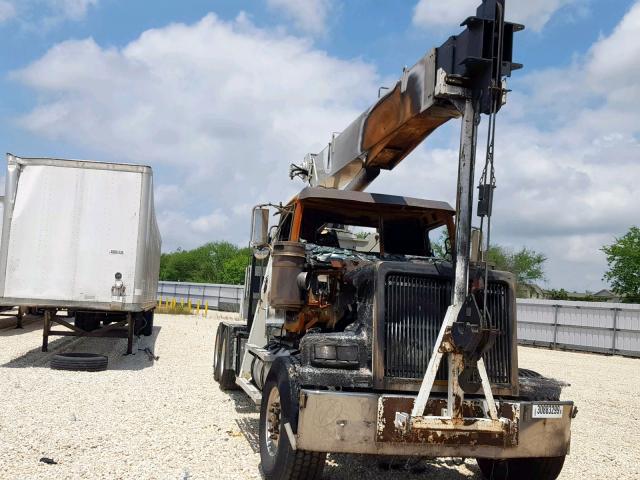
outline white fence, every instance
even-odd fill
[[[580,350],[602,353],[627,355],[640,357],[640,305],[631,304],[546,300],[518,299],[517,304],[518,334],[519,343],[524,344],[545,346],[553,348]]]
[[[160,281],[158,287],[158,300],[165,301],[175,299],[178,303],[182,302],[203,305],[208,304],[208,308],[213,310],[234,311],[239,311],[242,300],[244,286],[238,285],[210,284],[183,282]]]
[[[523,299],[517,299],[518,332],[519,344],[543,346],[553,348],[580,350],[599,353],[618,354],[640,357],[640,305],[629,304]],[[160,281],[158,289],[158,299],[163,301],[174,299],[178,302],[207,303],[209,308],[214,310],[239,311],[243,297],[244,286]]]

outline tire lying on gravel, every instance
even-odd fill
[[[50,365],[52,369],[58,370],[81,371],[103,371],[107,369],[108,363],[108,357],[103,355],[87,353],[62,353],[60,354],[56,354],[52,357]]]
[[[292,433],[296,434],[298,421],[298,409],[299,387],[289,373],[295,366],[293,360],[288,357],[279,357],[274,363],[270,370],[262,392],[259,433],[261,465],[266,480],[307,480],[320,479],[325,465],[326,453],[313,452],[293,449],[290,443],[286,425],[290,426]]]
[[[524,458],[502,460],[484,459],[478,458],[477,463],[485,479],[490,480],[555,480],[559,475],[563,467],[565,456],[558,457]],[[523,399],[531,401],[558,401],[563,383],[547,378],[535,371],[526,369],[519,369],[520,394]]]

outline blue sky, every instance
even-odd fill
[[[295,0],[236,1],[0,0],[0,89],[0,141],[5,150],[27,156],[52,156],[146,163],[154,166],[159,220],[166,250],[223,238],[238,243],[246,242],[249,206],[260,201],[284,201],[302,186],[287,180],[287,167],[308,152],[321,150],[332,132],[342,129],[375,98],[378,87],[395,83],[403,68],[460,30],[458,23],[474,12],[476,0],[435,1]],[[514,58],[526,65],[509,82],[513,92],[500,118],[497,143],[498,179],[495,237],[499,243],[516,248],[526,245],[549,255],[546,287],[595,290],[603,286],[601,279],[606,263],[598,248],[640,221],[638,182],[640,95],[637,79],[640,72],[640,6],[633,0],[545,0],[538,2],[512,0],[507,2],[507,17],[525,23],[528,28],[517,36]],[[458,125],[451,123],[425,142],[391,175],[383,176],[369,189],[453,201]]]

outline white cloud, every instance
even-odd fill
[[[0,23],[13,19],[20,20],[26,28],[48,29],[65,21],[80,21],[84,19],[88,13],[90,8],[94,8],[98,6],[100,0],[0,0]]]
[[[0,24],[12,18],[16,15],[16,11],[14,5],[8,1],[4,0],[0,0]]]
[[[302,32],[314,35],[323,34],[326,29],[326,25],[328,18],[333,6],[333,0],[267,0],[268,6],[273,9],[282,12],[288,17],[293,20],[297,28]]]
[[[90,7],[94,7],[98,5],[98,0],[45,0],[53,11],[58,12],[63,17],[72,20],[81,20],[85,18]]]
[[[640,2],[636,2],[610,35],[599,40],[570,66],[529,73],[511,84],[515,90],[499,117],[496,159],[498,187],[495,194],[494,240],[515,247],[526,245],[548,254],[549,286],[593,290],[600,288],[606,263],[600,248],[622,234],[632,225],[640,225],[640,161],[640,88],[636,80],[640,72],[640,38],[635,34],[640,26]],[[454,178],[457,159],[457,149],[431,151],[423,147],[399,168],[401,176],[384,177],[382,181],[386,190],[401,192],[411,185],[437,185],[436,196],[443,196],[453,202],[455,192],[447,178]],[[414,195],[426,195],[414,187],[409,187]],[[479,148],[479,163],[483,160],[483,144]],[[450,131],[451,135],[457,135],[457,123]]]
[[[240,216],[234,212],[238,205],[253,205],[261,201],[286,201],[301,185],[288,179],[288,163],[301,161],[308,151],[319,151],[330,138],[330,133],[346,126],[375,97],[379,80],[374,68],[362,62],[338,60],[313,47],[309,41],[254,27],[242,14],[236,21],[226,22],[211,14],[192,25],[176,24],[147,32],[121,49],[100,47],[93,39],[61,42],[35,62],[12,76],[38,93],[42,103],[20,119],[20,124],[35,134],[65,141],[96,154],[97,158],[152,164],[156,170],[158,209],[167,248],[191,247],[203,240],[224,239],[246,243],[250,206]],[[229,216],[224,223],[218,213]]]
[[[332,131],[341,130],[375,98],[380,79],[373,66],[357,61],[341,61],[313,47],[310,41],[254,27],[243,15],[229,23],[210,15],[192,25],[177,24],[147,32],[121,49],[102,47],[90,39],[62,43],[13,76],[36,92],[42,103],[19,120],[24,127],[38,135],[62,140],[94,154],[97,159],[150,163],[155,167],[157,208],[165,248],[192,247],[205,241],[222,239],[247,243],[250,206],[263,201],[286,201],[302,184],[288,181],[287,164],[299,161],[307,151],[320,151]],[[513,247],[528,246],[549,255],[548,274],[551,287],[598,290],[606,263],[598,248],[640,221],[637,206],[640,202],[640,118],[636,55],[640,40],[634,33],[640,20],[640,3],[636,3],[612,34],[599,40],[582,56],[564,68],[517,74],[507,107],[500,113],[496,155],[498,183],[495,206],[493,240]],[[391,173],[383,172],[370,190],[455,201],[458,123],[437,133],[441,145],[450,139],[451,148],[434,148],[430,139]]]
[[[450,27],[458,24],[470,15],[475,14],[475,10],[480,3],[480,0],[419,0],[414,9],[413,23],[420,27],[443,26]],[[506,7],[506,17],[508,21],[525,24],[527,28],[536,31],[542,30],[547,23],[556,12],[564,7],[570,6],[574,7],[582,5],[583,0],[508,0]]]

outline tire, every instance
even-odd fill
[[[52,357],[50,367],[55,370],[84,371],[103,371],[107,369],[108,363],[108,357],[102,355],[87,353],[63,353],[59,354],[56,354]]]
[[[558,457],[539,457],[502,460],[484,459],[477,459],[478,465],[485,479],[490,480],[554,480],[560,475],[566,456]],[[530,401],[558,401],[560,397],[560,384],[552,379],[548,379],[536,371],[525,369],[519,369],[520,397]]]
[[[485,479],[490,480],[555,480],[559,475],[561,471],[565,460],[565,456],[558,457],[536,458],[524,458],[503,460],[481,459],[477,459],[478,465]]]
[[[221,390],[226,391],[239,389],[236,383],[236,375],[234,370],[226,368],[226,360],[228,356],[227,347],[227,340],[226,335],[223,335],[219,358],[220,360],[218,364],[219,378],[218,382]]]
[[[147,336],[151,336],[153,332],[154,311],[152,310],[148,310],[150,311],[143,312],[142,315],[144,319],[146,322],[143,327],[141,331],[142,335]]]
[[[213,371],[213,376],[215,381],[219,383],[221,375],[219,370],[219,366],[221,359],[220,357],[222,353],[222,340],[224,325],[219,323],[215,339],[214,346]]]
[[[260,413],[259,438],[261,463],[263,473],[266,480],[311,480],[321,478],[326,459],[326,453],[313,452],[292,449],[284,424],[288,423],[295,434],[297,430],[299,408],[298,403],[299,386],[289,373],[295,366],[294,361],[289,357],[279,357],[274,363],[267,377],[263,391]]]
[[[227,368],[227,362],[230,352],[227,351],[228,347],[229,328],[227,324],[223,323],[219,324],[215,342],[214,357],[213,372],[214,380],[218,382],[221,390],[226,391],[235,390],[239,389],[236,383],[236,374],[233,368]]]

